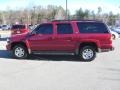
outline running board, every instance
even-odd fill
[[[62,52],[44,52],[46,51],[40,52],[34,52],[34,51],[31,53],[35,54],[48,55],[74,55],[74,53]]]

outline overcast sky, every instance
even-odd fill
[[[72,14],[76,11],[74,10],[80,9],[78,8],[88,9],[92,11],[93,10],[97,12],[97,9],[99,6],[102,7],[102,11],[105,13],[106,12],[107,14],[110,10],[111,11],[116,14],[119,13],[120,13],[120,0],[68,0],[68,8]],[[44,7],[48,5],[51,5],[62,6],[64,9],[66,4],[64,3],[67,1],[63,0],[0,0],[0,10],[7,10],[7,8],[15,10],[17,9],[24,8],[32,7],[36,5],[40,5]]]

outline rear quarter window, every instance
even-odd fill
[[[106,25],[103,23],[89,22],[78,22],[77,25],[80,33],[109,33],[109,32]]]

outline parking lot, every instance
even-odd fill
[[[114,47],[115,45],[115,50],[111,52],[97,54],[97,58],[94,61],[90,62],[83,62],[79,61],[73,56],[63,56],[59,55],[59,56],[39,55],[32,55],[30,59],[26,60],[20,60],[12,59],[11,57],[11,53],[7,51],[6,52],[5,44],[6,46],[6,41],[0,41],[0,90],[120,90],[120,39],[118,39],[113,41]]]

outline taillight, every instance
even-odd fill
[[[20,31],[15,32],[18,34],[20,34]]]
[[[15,30],[11,30],[11,34],[20,34],[21,33],[20,29],[19,31]]]

